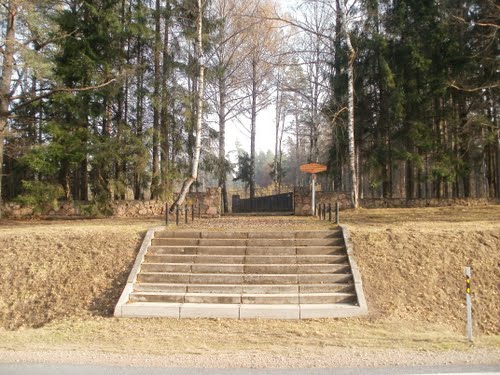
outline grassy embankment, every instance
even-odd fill
[[[500,345],[499,303],[500,257],[500,206],[472,208],[443,208],[346,211],[342,213],[342,221],[350,226],[357,260],[361,270],[370,312],[368,317],[340,320],[282,321],[236,321],[211,319],[191,320],[149,319],[114,319],[111,315],[146,229],[163,223],[159,220],[104,220],[44,222],[0,222],[0,333],[0,350],[78,350],[91,348],[98,351],[160,354],[173,353],[211,353],[229,351],[262,351],[285,354],[291,350],[314,353],[318,348],[333,347],[400,348],[414,350],[470,350],[464,338],[464,287],[463,266],[472,265],[476,347],[498,349]],[[258,230],[313,229],[326,228],[328,224],[309,218],[282,217],[264,218],[238,217],[198,221],[194,227],[215,230],[248,228]]]

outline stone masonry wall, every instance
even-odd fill
[[[500,203],[497,199],[479,198],[427,199],[408,199],[410,200],[395,198],[365,198],[360,200],[362,208],[407,208],[430,207],[459,206],[482,206]],[[351,208],[352,206],[349,192],[322,192],[320,191],[316,193],[316,204],[332,204],[332,206],[337,202],[339,202],[341,210]],[[311,214],[311,193],[303,190],[300,191],[296,190],[294,196],[295,215],[303,216]]]
[[[348,193],[326,192],[316,192],[316,204],[332,204],[332,206],[338,201],[340,205],[340,209],[351,208],[350,197]],[[312,199],[310,191],[308,195],[305,191],[298,191],[296,190],[294,194],[294,211],[295,215],[302,216],[306,216],[311,215],[311,203]]]
[[[142,217],[161,216],[165,214],[166,201],[116,201],[110,202],[109,208],[113,217]],[[200,204],[202,217],[220,217],[221,213],[221,192],[220,188],[209,188],[206,192],[192,193],[188,194],[186,202],[190,208],[193,203],[196,207],[196,214],[197,216],[198,203]],[[60,217],[64,218],[79,217],[88,215],[84,207],[89,205],[79,202],[60,202],[57,206],[37,216],[46,217]],[[8,202],[3,205],[2,213],[6,217],[15,219],[26,218],[30,218],[35,216],[33,208],[27,207],[23,207],[17,203],[13,202]]]
[[[153,216],[160,216],[165,214],[166,201],[117,201],[113,203],[113,212],[115,217],[130,217]],[[201,212],[201,216],[210,218],[215,217],[220,217],[221,213],[221,192],[220,188],[208,188],[206,192],[199,192],[189,193],[185,202],[191,211],[191,205],[195,205],[196,216],[198,213],[198,204],[200,204]],[[169,202],[167,203],[171,204],[174,202]],[[183,213],[183,209],[179,210]]]

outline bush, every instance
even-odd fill
[[[64,195],[64,191],[61,185],[38,181],[29,181],[23,180],[22,185],[24,193],[16,198],[17,202],[26,207],[33,208],[34,212],[39,214],[49,210],[57,208],[57,200]]]

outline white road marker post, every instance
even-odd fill
[[[469,342],[473,342],[472,333],[472,318],[471,295],[471,268],[469,267],[465,267],[466,285],[466,304],[467,326],[467,338]]]

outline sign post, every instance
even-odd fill
[[[467,338],[469,342],[473,342],[472,335],[472,321],[471,298],[471,268],[469,267],[465,267],[466,285],[466,304],[467,326]]]
[[[311,197],[312,201],[311,203],[312,215],[315,216],[316,214],[315,209],[316,211],[316,202],[315,195],[316,189],[315,185],[316,179],[316,175],[314,172],[311,177],[312,179],[312,183],[311,181],[312,186]]]
[[[315,185],[316,179],[316,174],[327,170],[327,166],[321,164],[315,163],[308,163],[310,164],[305,164],[300,166],[300,170],[303,172],[312,174],[311,179],[312,179],[311,186],[312,191],[311,192],[311,212],[314,217],[316,213],[315,211],[316,207],[316,189]]]

